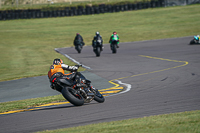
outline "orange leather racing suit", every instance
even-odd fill
[[[78,69],[78,67],[74,66],[69,66],[65,64],[61,64],[57,65],[52,65],[50,66],[50,70],[48,72],[48,78],[51,79],[51,78],[54,74],[59,72],[63,74],[63,75],[68,75],[70,74],[66,74],[63,72],[65,71],[63,70],[74,71]]]

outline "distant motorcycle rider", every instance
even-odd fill
[[[103,41],[102,37],[98,31],[97,30],[96,34],[93,39],[92,42],[93,49],[95,49],[95,47],[94,46],[97,40],[100,40],[101,44],[101,51],[102,51],[104,47],[103,46]]]
[[[74,41],[74,46],[81,44],[81,47],[85,45],[85,44],[81,35],[79,34],[81,33],[76,33],[76,35]]]
[[[117,48],[119,48],[119,37],[117,33],[117,32],[114,31],[112,35],[111,36],[109,42],[111,47],[112,42],[115,40],[117,40]]]
[[[60,59],[56,58],[55,60],[54,58],[53,65],[50,66],[50,70],[48,72],[48,77],[50,81],[50,87],[53,89],[55,89],[54,84],[52,84],[54,78],[57,77],[64,77],[68,79],[73,80],[73,77],[74,79],[76,75],[75,74],[73,71],[77,71],[78,70],[78,66],[74,65],[76,66],[69,66],[63,63],[64,62]],[[64,70],[71,71],[71,73],[67,74],[64,73]]]

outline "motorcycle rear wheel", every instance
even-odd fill
[[[81,47],[82,46],[78,45],[76,47],[77,52],[80,53],[81,53]]]
[[[100,50],[101,52],[100,47],[97,47],[96,50],[96,56],[99,57],[100,55]]]
[[[69,87],[64,87],[66,88],[63,88],[61,92],[64,98],[70,102],[72,104],[76,106],[82,106],[84,103],[84,99],[80,93],[79,94],[77,90],[76,92],[76,90]]]

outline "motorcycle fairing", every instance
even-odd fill
[[[66,78],[56,78],[57,82],[59,82],[68,86],[73,86],[73,83],[69,80]]]

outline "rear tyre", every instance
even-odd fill
[[[100,55],[100,51],[101,51],[100,47],[97,47],[96,50],[96,56],[99,57]]]
[[[79,45],[78,44],[77,49],[78,53],[81,53],[81,46]]]
[[[79,95],[81,94],[79,93],[74,89],[68,87],[64,87],[66,88],[63,88],[61,92],[64,98],[70,102],[72,104],[76,106],[80,106],[84,104],[84,100],[82,96],[83,95]]]

